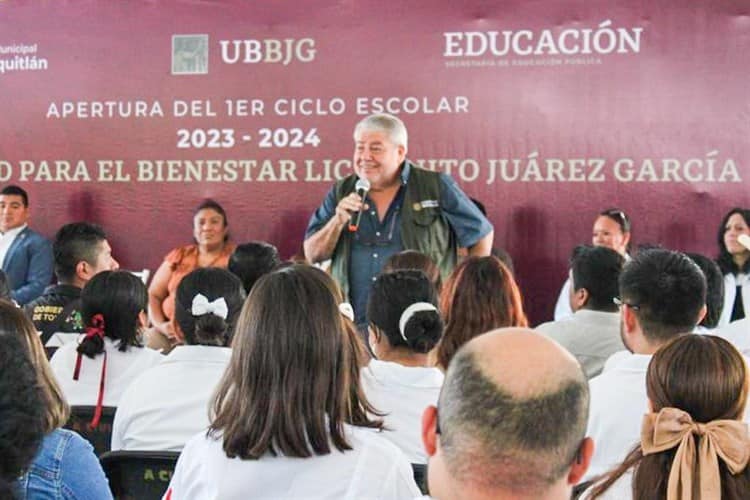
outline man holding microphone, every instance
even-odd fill
[[[354,132],[355,148],[353,162],[355,174],[337,182],[328,193],[322,205],[313,213],[305,235],[304,250],[306,258],[313,263],[332,259],[331,272],[354,307],[356,322],[360,328],[366,327],[366,307],[370,286],[388,258],[392,255],[406,249],[416,250],[429,256],[437,264],[444,279],[456,265],[458,247],[466,247],[470,255],[489,256],[493,241],[493,227],[449,175],[419,168],[407,160],[408,135],[403,122],[397,117],[387,114],[374,114],[365,118],[356,125]],[[369,181],[369,192],[366,182],[357,183],[359,179]]]

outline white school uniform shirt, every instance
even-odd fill
[[[76,362],[78,341],[64,345],[55,352],[50,361],[51,367],[69,405],[74,406],[96,406],[104,357],[103,353],[96,355],[93,359],[83,355],[78,381],[72,379]],[[120,343],[105,337],[104,348],[107,353],[107,363],[103,402],[103,406],[117,407],[122,393],[133,380],[144,371],[159,363],[164,358],[159,352],[145,347],[129,346],[126,352],[120,352],[116,346]]]
[[[157,365],[145,371],[128,386],[120,400],[114,419],[111,450],[137,450],[180,451],[191,436],[207,429],[209,424],[208,413],[212,396],[231,358],[231,350],[225,347],[194,345],[185,345],[177,347]]]
[[[582,481],[586,481],[619,465],[636,444],[640,443],[640,432],[643,415],[648,412],[648,407],[645,383],[647,369],[652,356],[639,354],[624,355],[616,352],[618,362],[614,363],[607,362],[602,373],[589,381],[590,397],[590,407],[587,436],[593,438],[595,446],[594,455],[588,470]]]
[[[564,283],[557,300],[554,312],[554,321],[558,321],[574,315],[570,304],[570,295],[571,281],[569,276]]]
[[[743,307],[747,317],[750,317],[750,275],[742,273],[735,275],[731,273],[724,274],[724,301],[718,325],[720,327],[730,324],[730,321],[737,290],[736,287],[741,285],[742,299]]]
[[[276,500],[285,499],[335,499],[354,500],[377,499],[410,499],[422,495],[414,481],[411,465],[401,451],[375,430],[344,425],[346,437],[353,449],[341,452],[331,445],[331,453],[304,458],[294,458],[267,454],[256,460],[245,460],[227,457],[222,447],[222,441],[201,433],[190,439],[181,454],[164,500],[243,500],[247,498]]]
[[[746,356],[750,355],[750,314],[747,317],[717,328],[711,331],[710,334],[723,338],[733,344],[742,354]]]
[[[365,395],[374,408],[388,414],[383,417],[386,429],[382,435],[399,447],[406,455],[410,462],[422,464],[428,462],[421,438],[421,418],[425,408],[431,405],[436,405],[445,375],[438,369],[433,367],[411,367],[392,362],[373,359],[369,364],[361,370],[361,382]]]
[[[0,233],[0,265],[4,262],[5,258],[10,247],[15,239],[27,226],[27,223],[20,226],[9,230],[4,233]]]

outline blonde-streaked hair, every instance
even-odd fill
[[[69,418],[70,410],[62,392],[53,374],[46,356],[45,350],[33,324],[17,306],[5,300],[0,300],[0,335],[12,335],[22,340],[27,347],[30,359],[36,371],[38,383],[42,389],[47,410],[45,420],[45,433],[49,433],[65,424]]]

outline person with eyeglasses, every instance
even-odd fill
[[[619,279],[619,296],[613,300],[620,310],[622,340],[629,352],[614,353],[607,361],[601,374],[590,380],[591,402],[587,435],[594,439],[596,448],[590,468],[584,480],[589,480],[619,465],[639,440],[642,416],[647,413],[646,372],[653,355],[659,348],[680,335],[692,332],[706,313],[706,280],[700,268],[685,254],[661,249],[641,250],[625,265]]]
[[[592,245],[610,248],[622,255],[625,259],[629,259],[628,251],[631,239],[631,222],[625,212],[617,208],[610,208],[600,212],[594,222],[592,233]],[[569,276],[561,290],[554,311],[554,320],[557,321],[573,315],[573,310],[570,303],[571,291],[571,280]]]
[[[304,255],[310,263],[319,263],[331,258],[331,272],[354,307],[356,323],[363,332],[367,329],[366,308],[369,291],[373,281],[391,255],[407,249],[417,250],[431,258],[438,266],[444,280],[456,265],[459,248],[467,248],[469,255],[489,256],[493,242],[493,227],[449,175],[416,167],[407,158],[408,138],[405,124],[398,118],[388,114],[375,114],[365,118],[356,125],[354,133],[355,148],[353,162],[353,174],[339,181],[329,191],[323,203],[312,215],[305,234]],[[359,179],[368,180],[370,187],[363,200],[354,190]],[[361,211],[358,226],[351,226],[352,216]]]
[[[732,208],[723,218],[717,236],[719,251],[717,262],[724,276],[724,301],[719,321],[719,326],[725,326],[732,322],[745,318],[750,310],[750,250],[740,242],[741,235],[750,236],[750,210],[742,208]]]

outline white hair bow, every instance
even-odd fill
[[[193,298],[191,310],[192,315],[197,316],[201,316],[207,314],[213,314],[222,318],[222,319],[226,319],[228,315],[228,307],[225,299],[221,297],[211,302],[208,301],[207,297],[199,293]]]

